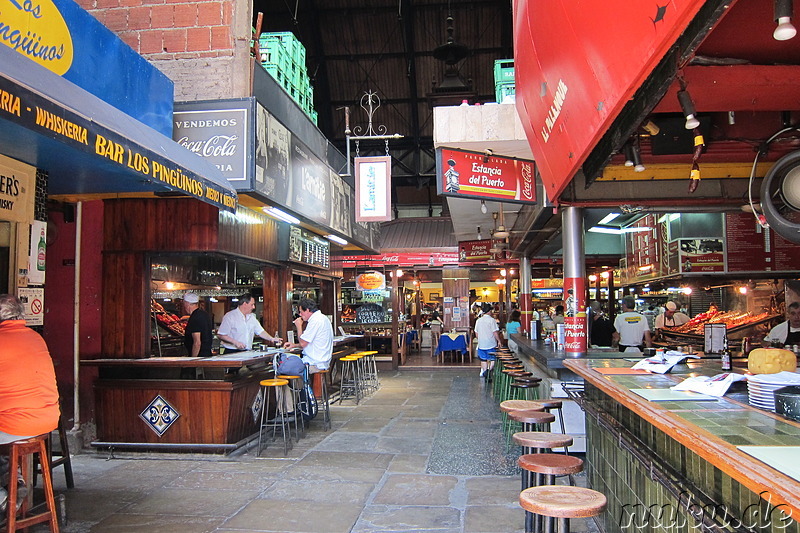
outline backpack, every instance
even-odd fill
[[[306,366],[299,355],[290,353],[280,353],[275,356],[274,367],[275,375],[290,375],[303,376],[306,370]]]
[[[316,417],[318,410],[318,405],[311,383],[307,369],[307,365],[305,365],[302,388],[298,393],[298,408],[303,416],[304,420],[308,421]]]

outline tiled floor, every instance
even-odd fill
[[[380,390],[356,406],[351,401],[332,407],[333,429],[324,433],[319,420],[313,421],[308,436],[295,445],[284,458],[281,445],[272,444],[257,458],[251,450],[231,456],[180,454],[84,453],[73,458],[76,488],[65,490],[62,469],[55,470],[56,492],[65,495],[69,521],[61,531],[101,533],[266,532],[361,533],[384,532],[522,532],[524,515],[518,504],[519,480],[515,464],[517,448],[506,453],[499,423],[499,410],[474,368],[382,372]],[[574,520],[573,531],[594,529],[593,523]],[[31,531],[46,531],[38,526]]]

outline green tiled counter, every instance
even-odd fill
[[[690,375],[713,375],[720,372],[719,361],[705,361],[676,366],[671,374],[609,375],[595,371],[599,367],[629,367],[632,363],[622,360],[583,359],[564,362],[566,366],[585,380],[583,403],[586,409],[587,469],[591,486],[607,495],[609,505],[601,520],[605,532],[636,531],[698,531],[698,523],[691,513],[722,525],[719,531],[761,531],[800,533],[800,483],[736,448],[740,445],[800,446],[800,425],[774,414],[748,406],[746,394],[731,394],[718,401],[650,402],[629,391],[638,388],[668,388]]]

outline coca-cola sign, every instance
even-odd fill
[[[240,182],[248,179],[246,168],[247,154],[246,143],[247,129],[247,109],[216,109],[206,110],[176,111],[173,116],[173,139],[179,144],[215,165],[230,182]]]
[[[493,200],[518,203],[536,203],[535,176],[535,165],[533,161],[442,147],[436,149],[437,175],[437,187],[440,195],[458,197]]]

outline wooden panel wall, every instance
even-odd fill
[[[149,279],[149,269],[143,252],[108,252],[103,254],[103,270],[102,299],[100,315],[95,318],[101,322],[103,356],[111,358],[143,357],[151,351],[148,343],[150,338],[149,319],[150,306],[146,290]]]
[[[218,249],[219,212],[217,208],[203,202],[192,199],[171,199],[125,199],[105,200],[104,251],[214,251]]]
[[[219,215],[219,230],[218,247],[219,251],[256,259],[260,261],[278,261],[278,224],[275,220],[260,213],[250,210],[246,210],[244,215],[236,216],[232,213],[221,211]]]
[[[286,339],[286,333],[291,324],[291,306],[287,294],[286,278],[292,279],[290,272],[286,269],[264,268],[263,291],[264,298],[263,315],[263,326],[271,336],[278,330],[280,337]]]
[[[469,296],[470,290],[469,269],[443,269],[442,274],[442,290],[444,298],[450,297],[454,299],[452,304],[444,304],[445,313],[443,318],[444,326],[444,330],[449,330],[453,328],[468,328],[470,324],[469,317]],[[461,319],[458,323],[452,320],[453,316],[452,308],[456,306],[460,307],[461,311]],[[463,297],[467,298],[463,301],[460,299]],[[450,312],[446,312],[449,307]]]

